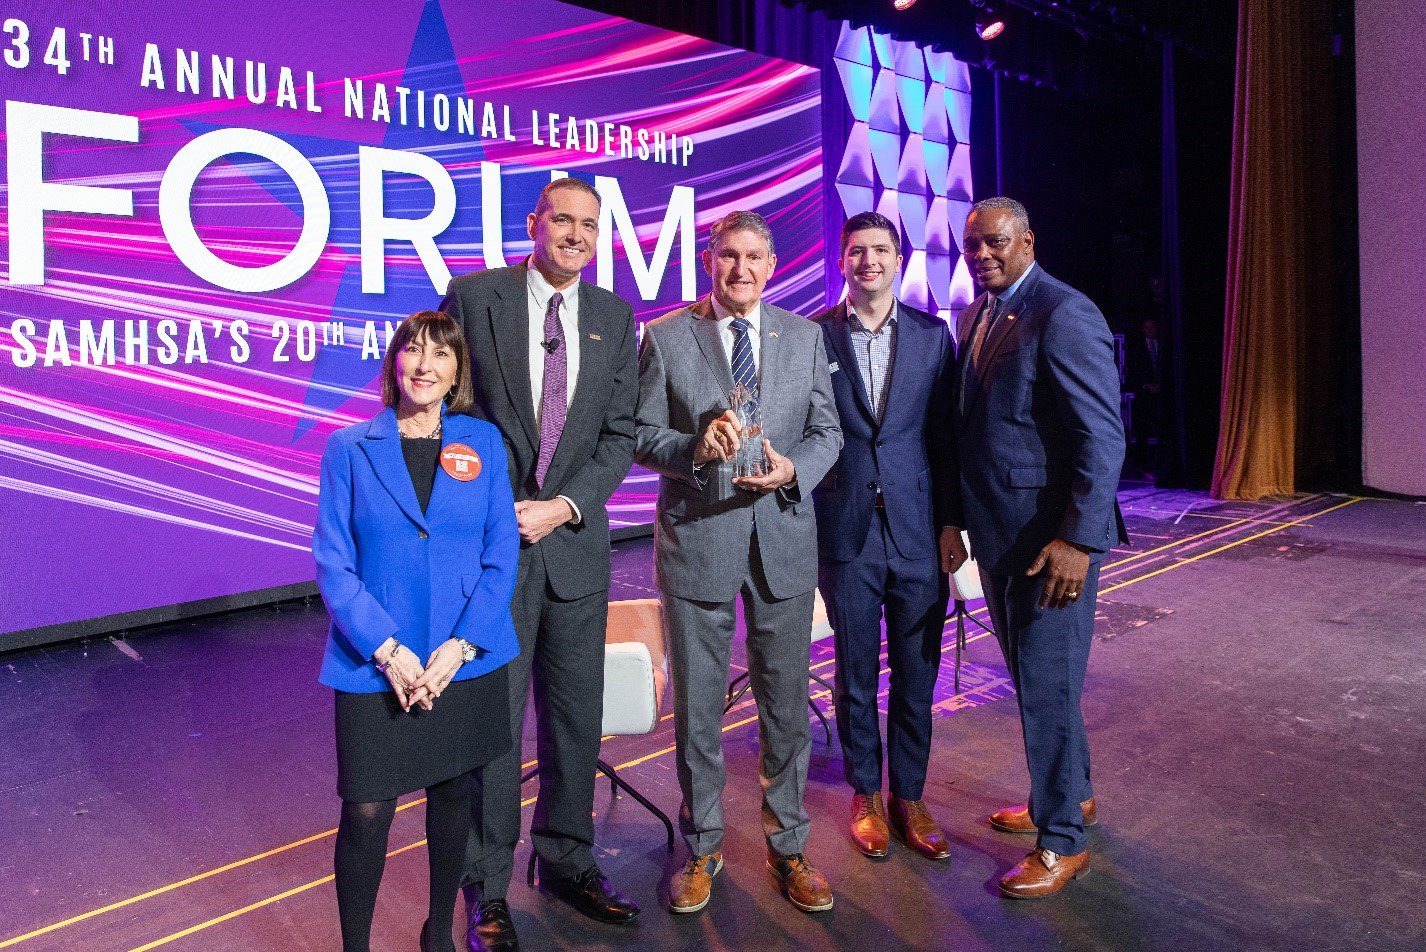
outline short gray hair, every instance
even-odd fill
[[[715,255],[728,234],[743,230],[750,231],[758,235],[766,242],[769,255],[775,255],[775,245],[772,233],[765,219],[755,211],[737,210],[731,212],[711,226],[708,250]]]
[[[1029,230],[1030,226],[1027,210],[1020,202],[1012,198],[1001,196],[995,196],[977,201],[972,205],[971,213],[993,210],[1003,210],[1009,212],[1015,224],[1022,230]]]

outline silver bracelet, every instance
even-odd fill
[[[399,641],[393,639],[393,646],[386,662],[382,662],[372,659],[377,670],[384,675],[389,665],[394,659],[396,655],[402,647]]]

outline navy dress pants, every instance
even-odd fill
[[[1102,555],[1093,556],[1080,598],[1067,608],[1040,609],[1037,603],[1043,583],[1041,577],[1003,576],[980,569],[989,613],[1015,689],[1020,712],[1030,783],[1029,815],[1039,831],[1038,845],[1062,855],[1078,855],[1088,844],[1080,802],[1092,796],[1089,746],[1080,706],[1093,630]]]
[[[877,703],[881,661],[883,609],[886,633],[886,662],[890,672],[886,740],[886,759],[891,795],[906,800],[921,800],[927,771],[932,726],[931,707],[938,673],[949,589],[937,557],[915,560],[903,558],[892,541],[883,511],[876,512],[859,558],[849,562],[820,561],[819,585],[835,635],[835,712],[846,780],[855,792],[869,794],[882,790],[883,750]]]

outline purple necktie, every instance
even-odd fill
[[[545,350],[540,425],[540,442],[536,473],[536,484],[543,485],[561,435],[567,412],[568,395],[567,380],[567,352],[558,311],[564,299],[560,292],[555,292],[549,300],[544,325],[544,342]]]

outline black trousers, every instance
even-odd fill
[[[602,726],[605,641],[608,589],[574,600],[557,599],[549,585],[544,564],[534,546],[522,548],[512,614],[522,653],[508,665],[512,749],[473,774],[472,822],[462,883],[478,886],[484,899],[505,898],[513,870],[513,853],[521,829],[522,738],[528,692],[532,686],[538,731],[539,791],[531,826],[533,844],[546,870],[557,876],[577,874],[593,864],[593,798]]]

